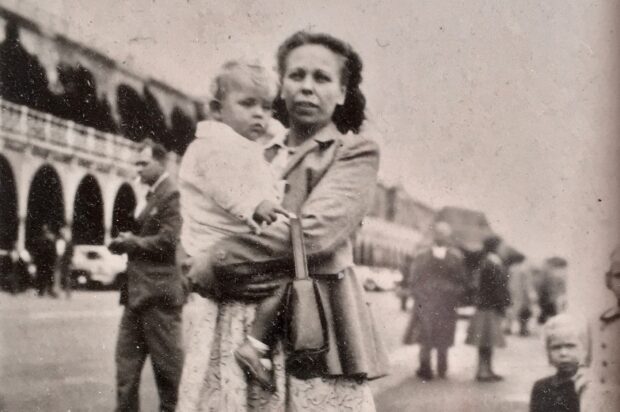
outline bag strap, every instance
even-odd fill
[[[308,279],[309,277],[306,254],[303,238],[303,233],[300,219],[296,216],[290,216],[290,224],[291,230],[290,230],[295,268],[295,277],[297,280]]]

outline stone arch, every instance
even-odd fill
[[[103,244],[105,237],[104,212],[103,196],[97,179],[93,175],[87,174],[80,182],[77,188],[73,208],[73,214],[72,235],[74,244]]]
[[[93,73],[80,64],[73,66],[62,64],[57,67],[59,81],[63,88],[63,92],[58,98],[58,115],[62,117],[84,125],[92,127],[105,132],[113,133],[117,131],[116,125],[112,115],[109,103],[105,97],[99,98],[98,95],[96,79]]]
[[[120,129],[124,136],[133,141],[142,141],[145,137],[146,130],[148,130],[146,116],[146,106],[142,97],[134,88],[126,84],[120,84],[117,89],[117,104],[120,121]]]
[[[5,99],[17,104],[24,105],[39,110],[52,113],[56,112],[54,97],[49,89],[49,83],[45,69],[40,63],[37,57],[27,52],[20,40],[20,31],[15,21],[9,20],[5,27],[5,39],[0,45],[0,82],[2,86],[0,93]]]
[[[0,197],[0,249],[11,250],[14,248],[18,237],[19,222],[18,217],[18,201],[15,177],[9,162],[4,156],[0,155],[0,193],[2,194]]]
[[[181,108],[175,106],[171,114],[171,127],[169,140],[165,145],[168,150],[171,150],[180,155],[183,155],[187,147],[191,142],[194,136],[195,130],[195,124],[191,117],[184,112]]]
[[[63,189],[61,180],[55,168],[48,164],[45,164],[38,169],[31,182],[28,196],[26,222],[26,249],[32,249],[32,242],[40,235],[43,225],[47,224],[56,234],[65,223],[65,206],[63,198]]]
[[[137,200],[136,195],[131,185],[127,183],[123,183],[119,188],[115,197],[113,209],[111,229],[111,237],[116,237],[120,232],[131,231],[134,225],[134,215],[137,204]]]

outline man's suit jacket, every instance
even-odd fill
[[[343,135],[332,124],[296,148],[283,172],[283,178],[287,180],[287,188],[283,201],[283,207],[301,217],[310,274],[336,274],[353,265],[351,236],[359,226],[373,201],[379,163],[379,150],[377,144],[361,135],[348,134]],[[284,219],[280,219],[263,230],[261,236],[251,235],[239,236],[221,241],[213,247],[214,265],[229,273],[251,273],[262,272],[278,267],[288,270],[293,268],[289,223]]]
[[[179,191],[170,178],[166,178],[157,187],[147,202],[145,207],[136,220],[134,231],[135,237],[134,244],[128,252],[127,282],[124,297],[121,293],[121,303],[131,308],[136,309],[150,305],[169,307],[182,306],[186,298],[186,285],[176,265],[176,251],[181,225],[179,198]]]

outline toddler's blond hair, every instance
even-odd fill
[[[275,98],[278,88],[278,81],[274,72],[268,69],[257,61],[249,61],[239,59],[227,61],[223,64],[213,80],[210,89],[210,102],[220,102],[224,99],[231,88],[239,84],[239,78],[247,79],[255,85],[259,87],[265,87],[270,96]]]

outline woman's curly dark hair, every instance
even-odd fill
[[[363,64],[361,59],[350,45],[330,35],[322,33],[312,33],[304,31],[299,31],[291,36],[282,43],[278,50],[277,55],[278,72],[282,79],[286,68],[286,60],[291,51],[303,45],[320,45],[343,57],[345,61],[341,74],[341,81],[346,87],[344,104],[337,106],[332,116],[332,120],[341,133],[346,133],[350,131],[357,135],[365,119],[365,113],[366,99],[360,89],[360,85],[362,81],[362,72]],[[287,127],[289,126],[288,113],[284,102],[279,95],[274,102],[274,116]]]

